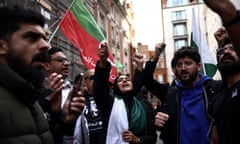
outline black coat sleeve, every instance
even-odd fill
[[[145,132],[145,134],[139,136],[140,140],[142,144],[156,144],[157,137],[155,125],[154,127],[154,111],[152,106],[151,103],[150,103],[146,100],[142,100],[143,106],[144,107],[147,118],[147,128]]]
[[[144,84],[145,86],[149,91],[160,99],[162,103],[165,101],[165,97],[166,97],[169,86],[169,83],[163,84],[164,83],[160,83],[153,78],[153,74],[156,66],[157,61],[148,61],[146,64],[144,71]]]
[[[133,78],[133,88],[134,86],[133,91],[134,92],[133,95],[137,95],[142,87],[143,85],[143,81],[144,73],[140,71],[136,70]]]
[[[107,130],[108,123],[111,112],[112,107],[114,100],[113,95],[111,95],[109,81],[110,72],[111,68],[111,65],[108,61],[106,67],[100,67],[98,61],[95,68],[95,72],[93,86],[93,94],[97,107],[100,111],[101,113],[101,117],[103,121],[104,132],[101,136],[104,140],[102,141],[105,141]]]

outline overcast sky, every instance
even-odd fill
[[[136,43],[141,42],[144,46],[145,44],[149,45],[149,49],[154,49],[154,47],[155,43],[160,42],[162,41],[161,14],[161,5],[160,0],[133,0],[134,4],[134,13],[135,17],[134,24],[136,32]]]

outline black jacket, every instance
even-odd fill
[[[157,61],[148,61],[146,64],[144,74],[144,79],[145,77],[144,83],[147,88],[162,101],[162,105],[158,111],[161,111],[165,113],[171,113],[171,115],[169,119],[166,123],[163,128],[159,129],[161,132],[160,138],[164,141],[165,144],[176,144],[178,143],[178,139],[179,125],[178,126],[179,118],[179,107],[180,107],[179,103],[181,95],[181,91],[178,89],[176,85],[169,86],[168,84],[163,84],[159,83],[153,79],[153,73],[155,69]],[[209,122],[211,122],[211,116],[210,116],[208,111],[208,107],[211,107],[211,102],[213,98],[217,93],[221,91],[222,81],[208,80],[204,83],[204,98],[203,96],[204,105],[207,115],[208,113]]]
[[[153,75],[157,62],[158,61],[147,61],[146,66],[145,64],[144,75],[144,79],[143,79],[145,87],[154,95],[162,102],[160,103],[164,103],[166,95],[167,95],[167,92],[169,87],[169,83],[160,83],[154,79]]]
[[[0,63],[0,105],[0,114],[1,112],[0,121],[0,125],[1,129],[0,136],[0,144],[16,144],[14,143],[22,144],[53,144],[53,138],[49,129],[47,122],[39,105],[35,100],[34,102],[34,96],[36,92],[32,84],[31,84],[18,74],[14,71],[8,66],[2,63]]]
[[[165,103],[162,106],[161,111],[167,113],[171,113],[171,115],[169,119],[161,130],[161,134],[160,136],[162,140],[163,140],[165,144],[176,144],[178,143],[179,135],[179,113],[180,105],[181,91],[177,86],[173,86],[169,88]],[[213,97],[217,95],[217,93],[221,91],[222,81],[208,80],[204,82],[203,87],[203,97],[204,107],[210,123],[212,119],[209,115],[208,110],[209,107],[211,107],[211,102],[213,98]]]
[[[111,67],[110,63],[107,63],[107,66],[104,68],[99,67],[99,62],[97,62],[95,69],[95,74],[93,86],[93,94],[97,105],[100,111],[103,111],[102,116],[104,128],[104,133],[100,136],[104,139],[102,139],[102,144],[105,144],[106,136],[107,132],[107,128],[114,100],[114,96],[112,95],[111,94],[111,89],[110,89],[108,80]],[[153,123],[154,118],[147,105],[143,104],[144,109],[146,113],[147,121],[147,129],[140,135],[139,136],[143,144],[155,144],[156,142],[156,132]],[[137,71],[136,71],[133,82],[134,90],[135,90],[133,94],[136,94],[140,89],[142,85],[142,79],[141,79],[143,76],[141,72]]]

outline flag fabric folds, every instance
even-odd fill
[[[213,58],[211,54],[210,50],[206,41],[206,38],[202,34],[198,25],[197,20],[195,16],[195,11],[193,7],[192,10],[192,26],[191,41],[191,45],[193,48],[197,48],[201,56],[202,64],[202,71],[204,74],[210,76],[208,77],[213,77],[216,73],[217,70],[216,63]]]
[[[85,67],[89,69],[95,68],[96,63],[99,58],[98,57],[98,48],[101,41],[105,40],[105,38],[98,25],[93,17],[83,3],[82,0],[74,0],[71,5],[69,9],[66,12],[60,22],[59,26],[61,30],[67,39],[76,47],[77,47],[80,53],[80,58]],[[114,81],[117,75],[117,70],[114,61],[112,53],[109,52],[109,56],[108,60],[112,65],[109,81],[112,82]]]

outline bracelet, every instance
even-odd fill
[[[231,26],[237,23],[240,23],[240,11],[238,10],[236,11],[237,13],[236,17],[231,20],[230,21],[223,24],[224,27],[226,28]]]

